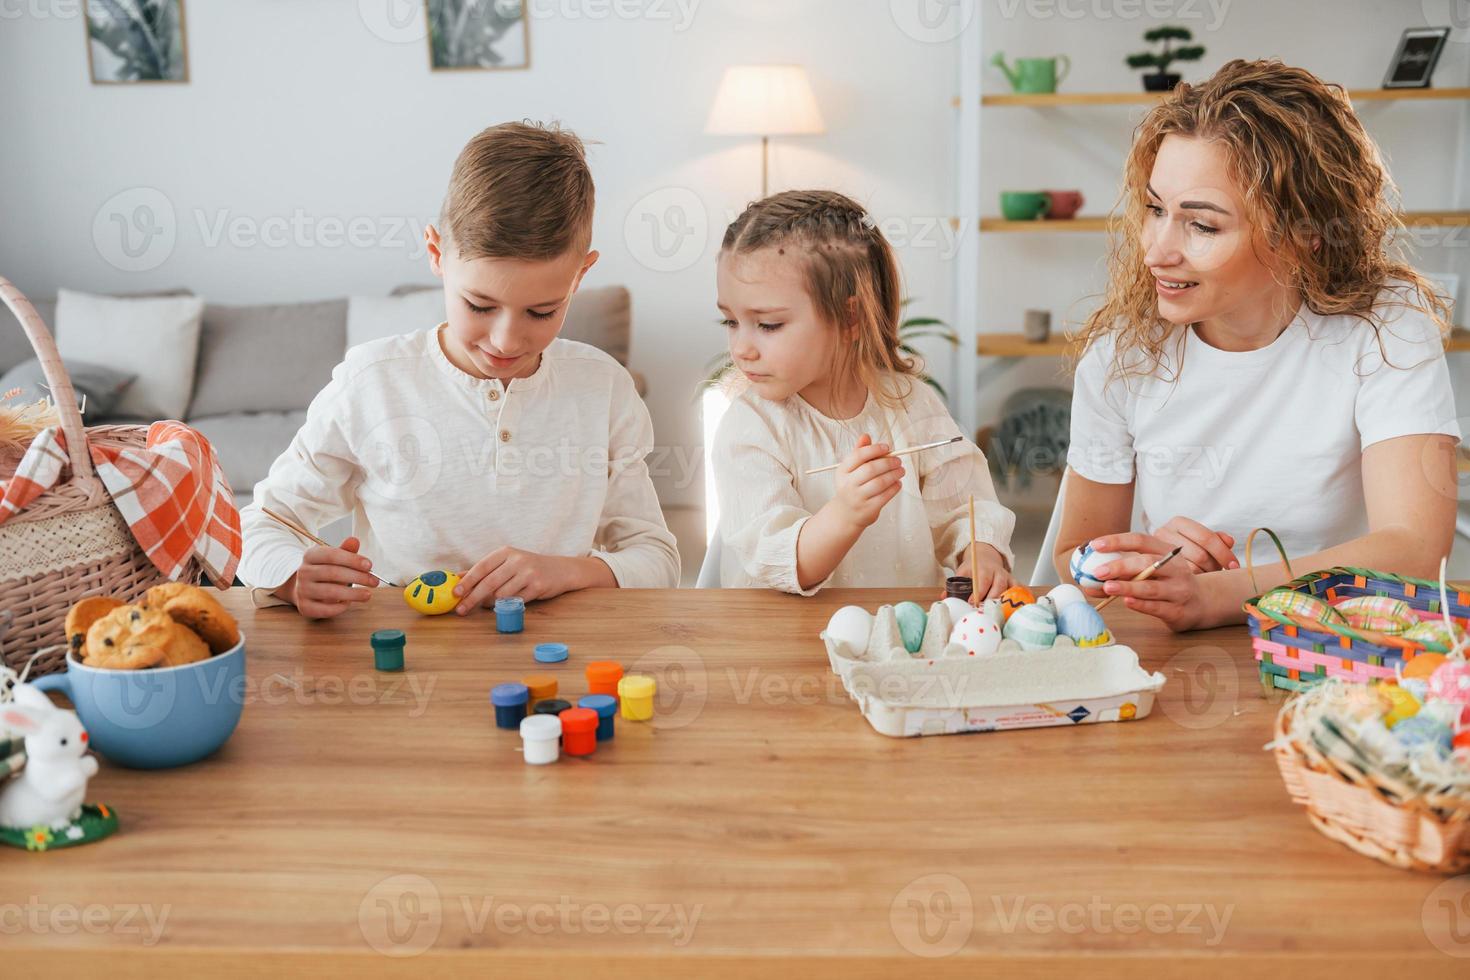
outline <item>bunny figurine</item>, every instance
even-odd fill
[[[27,763],[18,776],[0,787],[0,827],[17,828],[47,827],[61,831],[80,817],[88,780],[99,771],[97,760],[84,754],[88,747],[88,737],[75,712],[54,707],[43,692],[25,683],[14,687],[11,702],[0,704],[0,725],[24,736]]]

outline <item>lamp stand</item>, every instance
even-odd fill
[[[762,135],[762,174],[761,197],[763,199],[769,195],[769,149],[770,137]]]

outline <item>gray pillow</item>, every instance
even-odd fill
[[[243,306],[206,305],[203,314],[195,389],[187,414],[189,419],[243,412],[285,412],[303,410],[330,380],[333,368],[342,361],[346,351],[347,299],[310,302]]]
[[[18,320],[4,303],[0,301],[0,373],[34,357],[34,352]],[[56,298],[50,297],[27,296],[54,337],[56,328],[55,324]],[[181,288],[154,291],[112,294],[121,297],[191,296],[190,290]]]
[[[110,417],[125,390],[135,380],[136,375],[105,366],[73,360],[64,364],[72,383],[79,405],[85,404],[86,421],[94,422]],[[46,382],[39,359],[34,357],[15,366],[0,377],[0,397],[15,388],[22,390],[8,401],[14,405],[23,405],[47,398],[50,394],[43,386]]]

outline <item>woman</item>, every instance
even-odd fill
[[[1343,92],[1305,71],[1273,61],[1233,61],[1199,86],[1184,86],[1149,113],[1137,131],[1125,172],[1121,240],[1114,243],[1106,301],[1086,322],[1076,379],[1064,512],[1054,560],[1067,581],[1071,550],[1088,541],[1099,551],[1127,553],[1099,570],[1101,590],[1181,631],[1243,621],[1242,602],[1258,593],[1236,553],[1253,527],[1268,526],[1278,532],[1297,571],[1349,564],[1433,577],[1453,538],[1456,498],[1455,448],[1460,435],[1443,349],[1448,310],[1423,277],[1392,253],[1396,211],[1391,181]],[[1255,556],[1260,591],[1284,583],[1288,576],[1268,543]],[[1177,545],[1184,550],[1148,582],[1127,581]],[[1142,528],[1129,531],[1136,493]]]

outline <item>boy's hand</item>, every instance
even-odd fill
[[[369,572],[372,566],[368,559],[357,554],[361,545],[359,539],[350,536],[339,548],[315,546],[304,553],[301,566],[274,594],[293,604],[303,616],[312,619],[325,619],[340,615],[354,604],[369,601],[378,582]],[[366,586],[360,589],[353,585]]]
[[[971,604],[977,606],[987,599],[1000,597],[1003,592],[1017,584],[1011,573],[1007,568],[1003,556],[992,545],[976,542],[971,546],[976,550],[973,588]],[[962,570],[967,572],[970,567],[967,553]]]
[[[836,471],[836,495],[831,502],[839,508],[841,516],[854,528],[864,529],[875,523],[883,507],[898,494],[905,470],[899,458],[886,457],[892,448],[885,444],[873,445],[870,436],[864,434],[859,439],[857,446]]]
[[[455,611],[460,615],[466,615],[476,608],[493,602],[495,598],[517,596],[527,600],[548,599],[573,590],[599,586],[614,587],[618,584],[608,565],[599,559],[551,556],[534,553],[511,547],[502,547],[483,558],[462,576],[453,593],[461,600]]]

